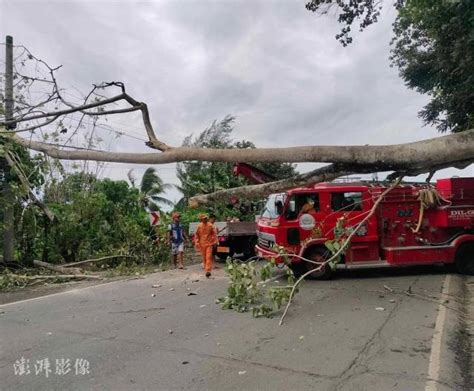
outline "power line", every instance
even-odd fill
[[[90,126],[96,127],[96,128],[104,130],[128,137],[141,141],[146,142],[149,140],[143,138],[137,137],[133,135],[128,134],[124,132],[113,129],[104,124],[93,124],[92,122],[85,120],[80,120],[76,118],[72,117],[68,119],[79,123],[80,122],[84,123]]]
[[[146,142],[149,140],[142,137],[145,130],[144,127],[140,127],[136,125],[107,120],[111,124],[117,126],[122,126],[128,129],[132,128],[140,131],[129,130],[128,132],[115,130],[116,129],[106,128],[107,124],[95,124],[94,127],[101,129],[111,132],[115,132],[116,134],[121,135],[128,137],[133,138],[140,141]],[[32,95],[35,94],[42,94],[47,97],[50,94],[43,91],[28,90],[28,93]],[[80,100],[84,99],[68,92],[62,91],[61,94],[73,97]],[[79,120],[71,117],[68,119],[78,122],[83,122],[92,127],[92,123],[84,120]],[[39,82],[48,80],[41,80],[40,78]]]

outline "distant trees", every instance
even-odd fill
[[[206,194],[225,189],[233,188],[246,185],[249,182],[244,178],[233,175],[233,163],[229,162],[218,162],[190,161],[178,164],[177,175],[181,182],[179,189],[187,200],[188,199],[198,194]],[[202,148],[233,149],[256,149],[255,145],[251,142],[246,140],[236,141],[232,140],[233,124],[236,118],[228,115],[219,122],[215,121],[206,129],[194,138],[190,135],[183,142],[183,147]],[[297,174],[294,164],[277,162],[257,162],[252,165],[259,168],[278,179],[288,178]]]

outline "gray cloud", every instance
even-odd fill
[[[237,116],[235,138],[252,140],[259,146],[277,146],[310,144],[376,144],[405,142],[435,136],[435,130],[422,127],[417,115],[427,98],[406,89],[396,70],[389,67],[388,54],[394,10],[387,7],[380,22],[361,34],[356,34],[355,43],[344,49],[334,38],[340,27],[332,17],[318,17],[304,9],[305,1],[120,1],[0,1],[0,25],[2,36],[8,33],[14,36],[16,44],[22,44],[52,64],[64,64],[60,79],[66,87],[74,86],[85,91],[92,83],[104,80],[122,80],[135,98],[147,102],[160,137],[170,144],[178,145],[190,133],[198,134],[214,120],[229,114]],[[109,119],[117,129],[135,135],[144,135],[138,116],[122,116]],[[123,137],[112,144],[114,150],[146,150],[141,141]],[[124,177],[125,169],[110,171],[113,177]]]

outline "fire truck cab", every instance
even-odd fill
[[[357,231],[337,268],[356,268],[389,267],[429,264],[454,264],[459,272],[474,275],[474,178],[450,178],[438,180],[435,186],[424,184],[403,184],[391,190],[379,204],[376,211]],[[257,225],[258,243],[255,250],[259,256],[282,262],[281,247],[288,256],[293,269],[298,274],[310,271],[330,257],[331,253],[325,245],[326,241],[334,239],[334,229],[339,218],[343,218],[345,227],[355,227],[367,216],[386,187],[380,184],[356,183],[320,183],[312,187],[291,189],[285,193],[270,195]],[[419,198],[420,192],[428,188],[434,192],[440,202],[430,207],[423,206]],[[324,279],[331,275],[332,269],[327,265],[314,273],[310,277]],[[305,262],[301,257],[314,261]]]

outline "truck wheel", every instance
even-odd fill
[[[226,254],[217,254],[216,260],[219,262],[224,263],[225,263],[227,259],[230,255]]]
[[[246,261],[251,258],[255,257],[256,253],[255,248],[255,246],[257,243],[256,239],[250,239],[249,242],[244,250],[244,260]]]
[[[474,275],[474,242],[462,244],[459,248],[456,253],[456,257],[455,262],[456,270],[461,274]]]
[[[308,262],[304,261],[300,262],[302,274],[309,272],[310,270],[317,269],[319,265],[323,263],[330,258],[331,254],[327,249],[320,247],[310,248],[305,254],[304,257],[314,262]],[[315,271],[306,276],[310,279],[321,280],[326,280],[330,278],[332,274],[332,270],[329,265],[325,264],[320,270]]]

